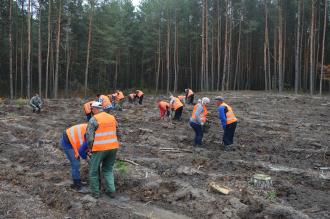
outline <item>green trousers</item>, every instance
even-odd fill
[[[100,187],[99,183],[100,183],[99,179],[100,175],[99,170],[102,163],[102,172],[105,179],[105,184],[106,192],[111,192],[109,193],[115,192],[114,178],[113,173],[113,167],[115,163],[116,157],[117,149],[112,149],[114,150],[109,150],[103,151],[93,152],[90,162],[89,173],[89,178],[90,188],[93,195],[93,196],[98,197],[100,196]]]

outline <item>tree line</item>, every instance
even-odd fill
[[[324,64],[329,63],[329,17],[327,0],[142,0],[136,9],[130,0],[2,0],[0,6],[0,94],[12,97],[30,97],[32,92],[37,92],[45,98],[57,98],[61,96],[69,96],[74,92],[87,94],[91,92],[104,92],[116,89],[125,89],[138,87],[159,92],[180,92],[185,88],[190,87],[197,91],[216,91],[252,89],[277,91],[292,90],[296,93],[302,92],[319,93],[330,88],[329,82],[322,74]]]

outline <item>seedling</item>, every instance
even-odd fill
[[[120,161],[116,161],[115,166],[116,169],[122,174],[128,173],[127,172],[127,167],[125,163],[126,162]]]
[[[267,191],[266,198],[272,201],[276,199],[277,195],[276,191],[269,191],[268,193]]]

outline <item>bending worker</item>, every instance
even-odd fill
[[[224,102],[224,98],[220,96],[219,96],[214,99],[218,102],[216,104],[218,107],[218,114],[224,131],[223,138],[223,143],[225,151],[229,151],[233,149],[229,146],[233,144],[233,140],[237,123],[237,119],[231,107]]]
[[[139,104],[142,105],[143,97],[144,97],[144,93],[140,90],[136,90],[136,94],[135,99],[138,98],[139,100]]]
[[[101,103],[104,111],[105,112],[109,113],[112,108],[112,103],[108,96],[99,94],[97,94],[98,101],[97,102]]]
[[[175,111],[175,115],[173,119],[174,120],[181,120],[182,113],[183,109],[183,105],[180,100],[176,97],[175,98],[172,94],[170,97],[170,109],[171,107],[172,111]]]
[[[136,93],[132,93],[128,95],[128,99],[129,103],[135,103],[135,101]]]
[[[87,126],[86,137],[88,143],[88,147],[89,151],[92,151],[89,170],[89,177],[90,187],[93,197],[98,198],[100,197],[99,169],[102,165],[102,170],[105,181],[106,195],[111,198],[115,198],[115,188],[113,172],[113,167],[115,163],[117,150],[119,147],[119,143],[117,137],[117,122],[114,116],[104,112],[103,113],[102,104],[95,101],[92,105],[92,111],[94,115],[90,120]]]
[[[168,102],[164,101],[158,101],[158,105],[160,112],[160,118],[163,119],[166,117],[164,116],[169,117],[170,115],[170,104]]]
[[[194,94],[192,90],[188,88],[189,89],[185,89],[186,99],[185,99],[187,104],[191,104],[191,106],[194,102]]]
[[[203,97],[201,103],[196,104],[194,107],[191,118],[190,119],[190,125],[193,129],[195,132],[194,146],[202,146],[203,132],[203,127],[206,121],[206,117],[208,113],[206,105],[210,103],[210,102],[209,98],[205,97]]]
[[[72,188],[81,193],[86,193],[89,191],[84,187],[83,187],[80,176],[80,157],[78,152],[81,147],[84,147],[84,143],[87,147],[87,143],[85,140],[85,136],[87,124],[79,124],[66,129],[61,138],[61,144],[67,157],[70,162],[71,166],[71,172],[73,183]],[[87,157],[86,153],[82,153],[81,156],[84,159],[88,158]]]
[[[116,108],[121,111],[122,111],[122,107],[125,97],[122,91],[116,90],[115,97]]]
[[[92,115],[91,106],[91,104],[95,101],[90,101],[86,103],[85,103],[83,107],[84,111],[86,115],[87,121],[89,121]]]
[[[40,96],[38,96],[40,95],[36,93],[32,98],[31,98],[29,103],[32,108],[33,108],[33,112],[40,113],[42,106],[42,101]]]

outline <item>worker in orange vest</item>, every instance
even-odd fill
[[[85,140],[85,136],[87,124],[79,124],[66,129],[62,135],[61,140],[61,144],[63,148],[67,158],[70,162],[71,166],[71,173],[73,181],[73,185],[71,187],[81,193],[87,193],[88,191],[83,185],[81,181],[80,174],[80,159],[78,158],[83,157],[81,158],[86,159],[87,158],[86,153],[83,153],[79,154],[79,149],[85,145],[87,146],[87,141]]]
[[[158,105],[160,112],[160,118],[163,119],[165,118],[165,116],[169,117],[170,115],[170,104],[168,102],[164,101],[158,101]]]
[[[223,142],[224,148],[227,152],[234,149],[229,145],[233,145],[233,140],[237,124],[237,119],[232,109],[229,105],[224,102],[224,98],[220,96],[219,96],[214,99],[217,101],[216,104],[218,108],[218,114],[224,131],[223,136]]]
[[[178,96],[179,100],[183,103],[184,106],[186,102],[186,96],[182,95],[180,95]]]
[[[115,95],[115,108],[116,108],[120,111],[122,111],[122,106],[125,99],[125,97],[122,91],[116,90]]]
[[[117,136],[117,122],[114,116],[107,113],[103,112],[103,108],[101,103],[95,102],[91,105],[94,116],[89,121],[87,126],[86,137],[88,144],[88,148],[92,153],[90,161],[89,174],[89,179],[90,187],[93,197],[98,198],[100,197],[99,169],[102,164],[102,169],[103,175],[105,179],[105,185],[106,195],[111,198],[115,198],[115,188],[113,172],[113,167],[115,163],[116,158],[116,154],[119,147],[119,142]]]
[[[129,103],[135,103],[135,101],[136,93],[132,93],[128,95],[128,99]]]
[[[144,93],[140,90],[136,90],[136,94],[135,99],[138,98],[139,100],[139,104],[142,105],[143,97],[144,97]]]
[[[106,95],[97,94],[97,98],[98,98],[97,102],[100,102],[102,105],[104,112],[105,112],[109,113],[112,108],[113,110],[112,100],[111,102],[110,98]]]
[[[191,89],[187,88],[189,89],[185,89],[186,99],[186,103],[188,104],[192,104],[190,105],[194,104],[194,93]]]
[[[194,107],[191,118],[190,119],[190,125],[193,129],[195,132],[194,146],[201,146],[202,144],[203,134],[204,130],[203,127],[206,121],[206,117],[208,113],[206,105],[210,103],[210,99],[206,97],[203,97],[201,101],[201,103],[196,104]]]
[[[83,108],[86,115],[87,121],[89,121],[92,115],[91,106],[91,104],[95,101],[90,101],[86,103],[83,105]]]
[[[181,101],[176,97],[175,98],[172,94],[170,97],[170,109],[171,107],[172,111],[175,111],[175,114],[173,120],[181,120],[182,113],[183,109],[183,105]]]

